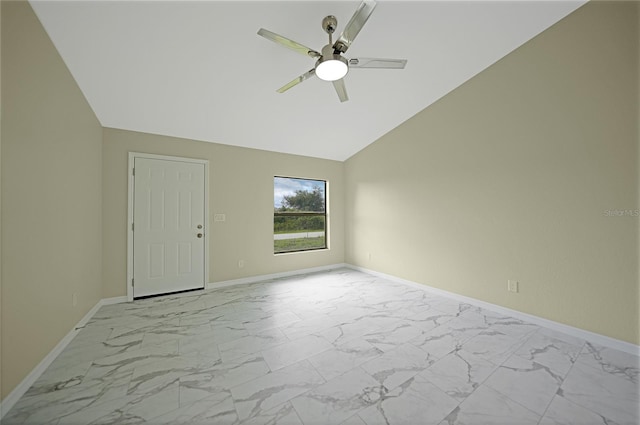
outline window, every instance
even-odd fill
[[[275,176],[274,181],[274,253],[281,253],[312,250],[327,249],[326,181]]]

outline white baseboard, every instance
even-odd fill
[[[348,267],[345,263],[339,263],[330,265],[297,270],[264,275],[260,275],[237,279],[207,283],[205,289],[213,289],[230,286],[248,284],[269,280],[281,278],[325,271]]]
[[[628,353],[633,355],[640,356],[640,346],[624,341],[564,324],[497,305],[476,299],[411,281],[394,276],[350,264],[347,264],[346,267],[396,282],[408,285],[429,292],[489,310],[504,315],[509,316],[582,339],[600,345]]]
[[[100,306],[115,304],[124,303],[124,302],[128,302],[127,296],[121,296],[119,297],[105,298],[100,301]]]
[[[80,329],[88,322],[104,303],[101,299],[96,305],[88,311],[85,315],[66,335],[21,382],[18,386],[15,387],[7,397],[0,401],[0,420],[27,391],[31,386],[73,339]]]

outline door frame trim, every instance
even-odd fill
[[[132,228],[133,220],[133,216],[134,196],[135,192],[133,175],[134,163],[136,158],[156,159],[161,160],[196,163],[204,165],[204,223],[206,224],[205,231],[204,258],[204,265],[203,288],[206,288],[209,275],[209,241],[208,237],[210,224],[209,219],[209,160],[202,159],[171,156],[153,154],[137,152],[128,152],[128,204],[127,227],[127,277],[126,281],[127,295],[127,301],[133,301],[134,293],[132,284],[133,274],[133,232]]]

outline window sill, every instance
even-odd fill
[[[295,251],[276,253],[272,254],[275,256],[282,256],[286,255],[299,254],[312,253],[329,251],[331,249],[329,248],[322,248],[318,249],[306,250]]]

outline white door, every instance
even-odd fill
[[[205,266],[204,255],[205,231],[204,226],[205,172],[203,163],[186,162],[136,157],[134,165],[133,248],[133,296],[138,297],[168,293],[192,289],[204,288],[205,280]]]

